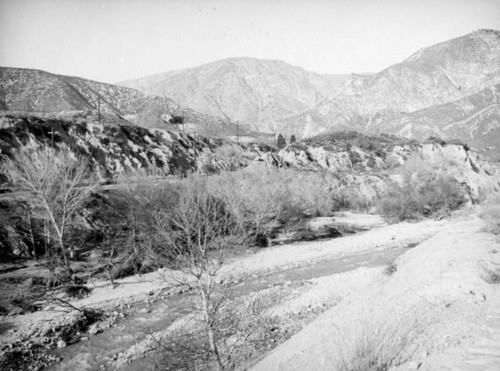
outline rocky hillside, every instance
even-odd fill
[[[0,72],[0,110],[6,111],[36,113],[71,113],[80,112],[80,114],[97,116],[97,109],[101,112],[103,122],[125,124],[130,123],[144,127],[163,128],[173,130],[177,128],[168,122],[174,115],[183,117],[188,131],[208,134],[229,133],[236,133],[236,127],[232,123],[199,113],[179,104],[171,99],[164,97],[146,95],[136,90],[75,77],[50,74],[44,71],[1,67]]]
[[[470,133],[476,130],[464,127],[472,123],[466,117],[473,111],[487,113],[498,109],[496,86],[500,81],[500,31],[481,30],[470,34],[422,49],[403,62],[392,66],[372,76],[354,76],[348,81],[340,94],[321,103],[315,108],[284,120],[272,123],[277,131],[304,136],[331,130],[342,130],[346,127],[362,131],[367,131],[397,133],[420,138],[437,133],[450,137],[456,136],[465,140],[471,139]],[[412,129],[403,129],[408,122],[412,123]],[[486,126],[487,130],[494,130],[495,122],[491,126]],[[442,106],[452,102],[456,102],[449,106]],[[463,111],[458,115],[452,111]]]
[[[482,157],[477,151],[469,149],[467,145],[450,143],[432,140],[421,142],[391,135],[369,135],[351,131],[320,135],[306,140],[297,142],[288,146],[276,153],[267,153],[260,156],[267,162],[282,167],[290,167],[310,171],[326,171],[338,173],[344,181],[355,189],[361,189],[366,188],[366,194],[373,193],[373,184],[369,188],[367,182],[374,183],[372,179],[374,175],[385,180],[378,184],[379,191],[384,189],[388,179],[399,173],[398,168],[405,166],[411,171],[438,168],[450,173],[465,187],[472,201],[476,202],[487,193],[494,190],[500,191],[500,172],[497,167],[486,161]]]
[[[232,58],[214,62],[193,68],[163,73],[134,80],[125,81],[118,84],[140,90],[146,93],[167,96],[197,111],[222,118],[249,123],[253,123],[283,118],[314,107],[329,97],[337,93],[347,76],[339,75],[322,75],[299,68],[277,60],[263,60],[252,58]]]
[[[242,145],[246,152],[244,156],[237,157],[229,155],[216,156],[214,152],[217,148],[229,142],[219,139],[213,139],[187,133],[140,127],[131,125],[103,124],[80,117],[77,121],[31,115],[7,115],[0,116],[0,163],[2,156],[8,156],[16,149],[23,147],[53,146],[57,148],[68,148],[76,154],[89,158],[93,167],[97,169],[103,182],[126,170],[137,168],[148,168],[159,175],[184,174],[200,169],[213,172],[246,165],[261,154],[272,149],[264,145]]]
[[[499,172],[496,168],[481,159],[478,152],[470,150],[466,145],[434,141],[420,142],[390,135],[367,135],[354,132],[343,132],[322,135],[292,144],[277,152],[270,147],[263,145],[234,144],[220,139],[216,140],[184,133],[126,125],[106,125],[83,120],[78,122],[29,116],[20,117],[6,115],[0,119],[0,160],[3,155],[9,155],[14,149],[22,147],[50,146],[70,148],[73,152],[89,158],[103,180],[109,180],[126,169],[135,168],[149,168],[159,175],[184,174],[197,170],[204,172],[216,172],[252,166],[275,166],[310,171],[327,171],[337,174],[340,182],[375,197],[380,193],[396,170],[410,161],[416,161],[425,167],[437,165],[455,173],[455,177],[467,187],[472,200],[478,200],[481,192],[500,188]]]

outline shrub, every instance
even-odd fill
[[[270,167],[258,167],[230,173],[225,172],[208,178],[208,185],[210,192],[224,201],[236,219],[237,228],[251,244],[268,235],[277,227],[300,219],[306,216],[330,216],[334,211],[347,208],[354,193],[334,175],[326,173],[301,172],[290,169],[282,169]]]
[[[163,241],[180,257],[188,254],[190,263],[205,259],[207,255],[228,245],[227,240],[235,229],[235,218],[223,200],[208,191],[206,177],[193,175],[182,182],[176,204],[169,210],[161,210],[154,218],[154,223],[158,228],[158,232],[164,232]]]
[[[223,369],[223,361],[218,342],[221,327],[217,320],[221,307],[221,300],[217,296],[215,292],[217,274],[223,263],[228,249],[232,244],[232,237],[235,219],[225,203],[219,198],[208,191],[206,178],[201,176],[192,176],[183,181],[178,201],[171,213],[161,213],[156,219],[159,233],[163,232],[166,247],[176,253],[180,269],[185,273],[185,277],[177,279],[178,283],[191,289],[194,293],[195,310],[202,319],[203,331],[208,340],[208,347],[207,352],[217,365],[216,369]]]
[[[422,217],[442,217],[459,208],[465,201],[465,195],[463,190],[456,180],[449,175],[441,173],[421,172],[413,173],[405,176],[401,184],[395,183],[389,189],[382,197],[379,204],[379,211],[389,219],[397,221],[418,219]]]
[[[390,276],[396,272],[397,272],[397,265],[393,260],[392,262],[388,262],[385,267],[384,272],[387,276]]]
[[[225,144],[219,147],[218,147],[211,153],[206,151],[201,153],[198,158],[198,168],[205,173],[219,173],[224,170],[229,171],[233,171],[246,165],[249,159],[255,158],[255,154],[247,151],[239,145],[235,144]]]
[[[481,218],[485,220],[486,227],[485,228],[486,232],[492,233],[496,235],[500,235],[500,205],[499,200],[494,200],[489,202],[490,204],[489,206],[485,207],[484,211],[480,214]]]
[[[235,217],[237,230],[248,238],[250,243],[254,243],[261,235],[266,235],[282,221],[291,219],[300,215],[300,211],[296,206],[295,198],[290,196],[290,189],[287,180],[291,180],[287,170],[266,168],[254,170],[250,169],[239,172],[226,173],[210,178],[208,186],[211,193],[216,195],[224,201]]]
[[[113,202],[117,208],[121,206],[120,214],[116,215],[114,227],[112,231],[113,239],[109,240],[110,244],[119,242],[121,247],[115,267],[115,276],[124,275],[147,270],[151,267],[163,265],[176,258],[176,254],[172,251],[164,248],[165,240],[164,236],[158,232],[158,215],[172,214],[179,202],[179,186],[164,182],[151,182],[143,178],[133,182],[125,183],[120,191],[116,192]],[[125,219],[126,225],[122,224]]]
[[[419,330],[419,325],[413,318],[396,318],[397,315],[385,320],[377,321],[374,318],[362,320],[359,322],[351,324],[351,328],[340,329],[343,333],[338,336],[341,341],[334,353],[332,358],[334,365],[334,369],[340,371],[385,371],[402,364],[408,361],[412,356],[416,350],[412,343]]]
[[[280,149],[285,148],[287,144],[285,139],[282,134],[279,134],[277,140],[277,147]]]
[[[103,269],[111,279],[145,271],[162,266],[176,266],[188,250],[186,246],[198,237],[180,232],[173,219],[184,208],[184,215],[189,214],[192,222],[191,229],[197,233],[196,224],[204,225],[206,216],[191,203],[187,202],[197,195],[211,205],[212,217],[224,218],[227,230],[212,230],[211,235],[218,234],[216,241],[231,234],[232,244],[226,244],[230,249],[246,244],[266,245],[268,239],[278,228],[308,216],[329,216],[334,211],[348,208],[351,203],[366,204],[360,192],[354,192],[342,178],[330,173],[305,172],[264,166],[206,176],[194,174],[175,181],[159,181],[146,173],[138,171],[125,174],[118,178],[117,188],[96,198],[89,217],[100,230],[90,237],[90,243],[98,244],[99,248],[92,248],[103,264]],[[230,154],[241,155],[239,147],[226,147]]]
[[[67,295],[72,298],[81,298],[87,296],[91,293],[92,289],[87,287],[88,286],[80,285],[71,285],[64,287],[63,292]]]
[[[51,249],[50,253],[61,259],[70,276],[71,272],[69,260],[75,257],[74,245],[68,243],[68,230],[72,221],[77,214],[83,210],[92,193],[99,185],[97,176],[86,159],[76,157],[67,149],[56,150],[52,148],[31,149],[25,148],[13,153],[12,157],[7,159],[2,165],[1,171],[6,174],[16,191],[28,194],[29,215],[35,215],[37,219],[42,220],[47,224],[47,239],[57,242],[57,248]]]
[[[235,172],[223,172],[216,176],[207,177],[207,185],[211,193],[223,200],[236,219],[236,225],[239,233],[245,236],[250,243],[254,243],[269,235],[274,229],[301,219],[307,216],[330,216],[335,211],[348,209],[352,205],[358,208],[366,208],[371,204],[367,196],[363,194],[342,177],[326,172],[307,172],[290,169],[262,166],[251,167]]]
[[[179,115],[172,115],[172,116],[169,121],[172,124],[179,125],[183,125],[184,123],[184,117]]]
[[[236,144],[226,144],[216,148],[214,152],[217,157],[223,160],[232,161],[230,160],[240,161],[244,155],[244,151],[242,147]]]
[[[483,267],[484,273],[483,278],[485,281],[486,282],[492,284],[500,284],[500,272],[496,271],[492,269],[486,268],[488,267]]]

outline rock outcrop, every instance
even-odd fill
[[[6,116],[1,120],[0,129],[0,155],[9,155],[15,148],[26,147],[51,146],[69,148],[76,154],[89,158],[94,167],[99,170],[102,179],[109,178],[127,169],[136,168],[154,168],[160,174],[165,175],[177,172],[190,172],[196,168],[197,157],[205,151],[211,151],[216,145],[212,140],[205,138],[177,132],[123,125],[106,125],[95,122],[85,122],[77,124],[68,121],[53,119],[46,119],[30,116],[15,118]]]
[[[9,156],[13,151],[22,147],[30,147],[53,146],[57,148],[69,148],[74,154],[88,158],[93,167],[98,170],[102,180],[108,180],[128,169],[146,169],[161,176],[172,174],[187,174],[195,171],[214,173],[226,170],[233,170],[244,167],[267,152],[272,152],[272,148],[263,144],[238,144],[218,138],[212,139],[208,137],[181,132],[119,124],[100,123],[90,118],[81,117],[68,119],[59,116],[35,115],[17,115],[5,114],[0,116],[0,163],[2,156]]]
[[[483,160],[478,152],[470,149],[465,145],[434,141],[419,142],[399,137],[386,135],[366,135],[352,132],[323,135],[289,145],[275,154],[263,154],[264,161],[283,167],[291,167],[308,171],[328,171],[338,173],[349,184],[365,193],[373,196],[384,187],[374,177],[387,180],[397,174],[403,165],[407,171],[413,172],[425,170],[446,172],[451,175],[464,186],[472,202],[477,202],[489,192],[495,190],[500,191],[500,172],[498,168],[490,163]]]

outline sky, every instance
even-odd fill
[[[250,57],[281,60],[311,71],[333,74],[375,72],[406,59],[418,49],[484,28],[500,30],[500,0],[52,0],[0,0],[0,66],[41,69],[53,73],[77,76],[110,83],[178,69],[192,67],[220,59],[234,57]]]

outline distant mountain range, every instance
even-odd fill
[[[376,74],[321,75],[278,61],[243,58],[226,59],[194,68],[164,73],[119,83],[149,93],[166,95],[198,111],[247,123],[257,131],[307,137],[325,132],[352,129],[364,132],[388,132],[419,139],[433,136],[455,137],[481,145],[491,145],[496,141],[500,143],[498,87],[500,80],[500,31],[480,30],[469,34],[419,50],[403,62],[393,65]]]
[[[390,67],[372,76],[355,77],[346,84],[344,90],[335,97],[324,102],[312,109],[279,121],[276,125],[278,130],[285,128],[298,131],[306,123],[319,131],[323,131],[341,129],[346,126],[362,131],[381,131],[398,115],[413,113],[420,110],[453,102],[478,93],[482,90],[500,83],[500,32],[496,31],[482,30],[420,50],[406,60]],[[417,129],[405,134],[417,137],[423,132]],[[424,134],[435,132],[432,128]],[[442,120],[448,120],[447,116]]]
[[[42,71],[8,68],[0,68],[0,111],[54,112],[87,110],[95,114],[98,105],[108,121],[129,123],[146,127],[171,128],[170,119],[173,115],[183,116],[190,132],[228,136],[236,135],[236,120],[242,135],[260,133],[292,135],[301,138],[343,130],[357,130],[361,132],[388,133],[419,139],[436,136],[446,139],[457,138],[478,147],[500,146],[500,31],[481,30],[419,50],[407,59],[375,74],[321,75],[280,61],[249,58],[231,58],[188,69],[159,74],[139,79],[120,82],[121,86],[106,84],[74,77],[54,75]]]

